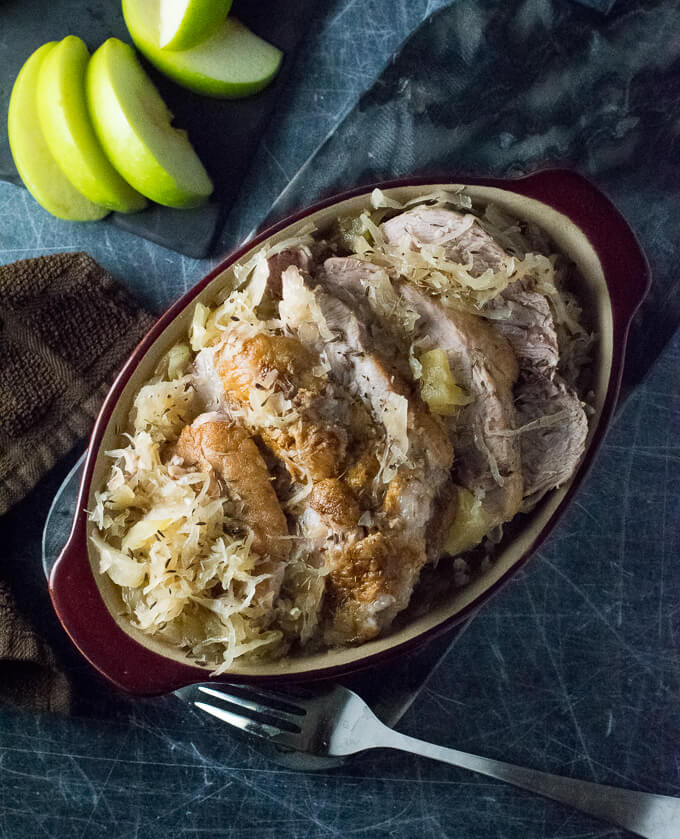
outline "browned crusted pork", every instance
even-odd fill
[[[296,338],[261,334],[246,339],[226,339],[214,357],[214,368],[222,384],[224,403],[247,407],[251,405],[251,392],[258,389],[271,392],[291,402],[293,418],[280,424],[260,425],[255,420],[255,430],[277,457],[281,458],[295,479],[309,478],[315,480],[336,476],[340,470],[347,444],[347,435],[341,424],[332,414],[334,400],[327,392],[327,379],[322,375],[315,374],[321,360]]]
[[[283,315],[286,328],[304,335],[311,352],[325,351],[334,381],[354,400],[365,407],[365,424],[355,430],[343,471],[348,482],[336,485],[333,494],[343,499],[342,508],[346,513],[348,489],[362,502],[355,514],[368,513],[368,527],[359,525],[358,515],[353,532],[346,518],[339,543],[326,548],[330,567],[323,633],[328,643],[364,640],[377,634],[407,605],[421,569],[427,559],[426,530],[438,492],[448,482],[453,453],[441,423],[432,416],[389,360],[395,346],[370,311],[362,310],[362,318],[349,302],[351,294],[341,299],[302,275],[295,267],[283,273],[282,289]],[[317,333],[301,330],[305,308],[294,305],[295,298],[306,299],[318,314]],[[366,469],[366,450],[362,440],[374,439],[373,463]],[[382,449],[382,464],[375,462],[376,453]],[[379,524],[381,533],[370,532]],[[315,504],[316,486],[311,495]]]
[[[247,430],[225,418],[212,415],[202,415],[183,429],[173,453],[182,460],[185,466],[198,466],[213,473],[224,485],[229,497],[237,500],[235,515],[253,535],[252,548],[262,559],[257,572],[271,576],[256,587],[259,604],[271,606],[281,586],[285,565],[290,552],[287,521],[273,487],[268,469],[256,445]]]

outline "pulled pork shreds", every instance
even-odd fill
[[[210,306],[197,302],[185,340],[171,348],[161,361],[152,379],[139,390],[121,446],[107,453],[113,460],[106,486],[96,493],[90,518],[94,525],[90,538],[98,553],[100,570],[118,587],[131,623],[143,633],[161,637],[220,674],[241,657],[280,656],[287,652],[293,639],[303,645],[316,637],[329,567],[318,561],[318,539],[290,535],[292,549],[277,599],[264,605],[255,597],[257,586],[272,576],[261,571],[264,558],[252,550],[253,534],[239,517],[239,497],[209,470],[187,466],[171,453],[183,428],[205,411],[223,410],[218,382],[200,379],[218,348],[258,336],[291,335],[286,324],[295,323],[297,337],[306,346],[322,347],[312,375],[327,380],[332,367],[324,347],[337,339],[323,316],[317,297],[296,269],[287,275],[287,296],[275,307],[267,294],[268,258],[291,249],[308,256],[341,249],[384,270],[372,272],[363,289],[378,322],[402,339],[415,387],[423,373],[418,342],[412,342],[418,314],[407,306],[392,281],[408,282],[437,297],[443,305],[476,313],[515,281],[525,279],[550,302],[558,335],[561,374],[572,384],[588,361],[593,339],[580,324],[580,305],[561,285],[559,260],[538,227],[521,223],[490,203],[479,211],[462,188],[452,191],[439,190],[402,204],[374,190],[369,207],[349,219],[338,219],[340,234],[326,241],[309,223],[297,235],[256,252],[247,262],[234,266],[233,276]],[[441,244],[425,244],[413,250],[405,243],[387,241],[379,225],[383,220],[419,204],[456,209],[471,224],[479,223],[509,255],[499,269],[474,274],[471,265],[452,261]],[[409,464],[409,399],[387,391],[378,406],[367,404],[384,431],[376,441],[377,472],[372,485],[385,487]],[[280,383],[277,370],[270,370],[251,388],[248,404],[229,407],[229,419],[250,428],[286,428],[300,416]],[[293,482],[281,503],[291,517],[307,509],[313,482]],[[487,431],[489,435],[513,436],[561,422],[563,411],[515,429]],[[477,444],[486,455],[494,478],[501,487],[504,482],[491,452],[479,433]],[[356,527],[375,530],[380,519],[376,512],[364,510]],[[458,585],[469,581],[468,565],[459,557],[453,569]],[[498,304],[486,318],[502,318],[507,314]]]

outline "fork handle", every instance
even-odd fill
[[[602,820],[624,828],[646,839],[680,839],[680,798],[634,791],[550,774],[463,752],[455,749],[441,747],[399,733],[387,727],[381,728],[380,742],[375,742],[375,747],[398,749],[441,761],[500,780],[571,806]]]

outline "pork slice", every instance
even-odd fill
[[[448,480],[453,453],[442,425],[428,414],[419,399],[414,397],[405,381],[394,370],[380,348],[390,342],[371,312],[359,312],[347,302],[352,296],[342,299],[307,279],[303,290],[299,272],[287,271],[283,275],[283,318],[288,329],[302,331],[317,350],[322,347],[331,369],[331,376],[353,399],[367,407],[370,418],[360,433],[361,438],[383,428],[382,438],[390,438],[402,454],[392,466],[386,492],[376,491],[376,476],[364,447],[359,445],[347,461],[347,484],[380,524],[381,533],[365,533],[364,527],[344,528],[341,542],[325,549],[329,570],[322,632],[328,644],[356,642],[371,638],[389,626],[397,613],[407,606],[423,564],[427,561],[425,533],[439,488]],[[314,309],[319,326],[315,334],[301,328],[309,324],[305,313]],[[299,302],[307,294],[307,306],[291,305],[287,295]],[[342,492],[337,498],[343,512],[347,507]],[[319,512],[320,507],[314,489],[311,501]],[[324,500],[326,516],[334,510]],[[381,444],[376,432],[376,448]]]
[[[550,490],[559,486],[568,480],[576,469],[584,451],[588,430],[588,424],[583,405],[575,392],[568,388],[558,375],[550,379],[540,376],[525,379],[517,389],[516,396],[517,422],[520,428],[546,417],[553,416],[557,421],[553,424],[524,431],[520,434],[525,496],[533,502]]]
[[[509,341],[517,358],[522,372],[528,374],[541,374],[550,378],[556,370],[559,360],[558,342],[552,312],[545,296],[531,289],[525,281],[518,281],[511,284],[498,296],[486,304],[481,314],[490,317],[490,322],[494,329]]]
[[[269,579],[262,581],[256,588],[256,604],[270,608],[280,588],[289,552],[288,530],[287,521],[271,483],[271,476],[259,450],[246,429],[224,418],[220,420],[211,414],[198,416],[191,425],[184,426],[173,453],[182,459],[186,466],[197,466],[215,474],[226,487],[229,495],[236,503],[236,516],[253,535],[252,549],[262,558],[255,573],[270,574]]]
[[[317,353],[293,336],[260,334],[244,337],[235,334],[228,337],[217,347],[202,351],[195,373],[196,384],[213,402],[217,401],[226,411],[243,417],[250,431],[262,441],[280,491],[289,499],[298,495],[303,483],[312,491],[295,505],[299,526],[296,535],[305,538],[305,555],[303,566],[323,567],[326,543],[344,543],[359,536],[357,522],[359,517],[350,493],[343,493],[338,477],[345,465],[348,438],[342,402],[336,398]],[[253,399],[260,403],[264,395],[269,406],[285,401],[286,411],[280,418],[275,412],[270,418],[264,410],[252,411]],[[319,576],[314,584],[320,608],[326,578]],[[301,634],[308,641],[313,623]]]
[[[333,592],[337,603],[324,631],[328,643],[365,639],[373,636],[390,625],[395,616],[407,606],[423,565],[427,560],[426,533],[440,489],[448,481],[452,458],[452,451],[440,424],[427,413],[419,400],[379,354],[373,336],[351,308],[329,295],[320,292],[319,301],[329,327],[341,337],[338,346],[343,348],[352,368],[352,376],[377,421],[384,416],[385,406],[395,399],[406,401],[406,462],[401,464],[387,486],[384,498],[375,513],[382,522],[381,533],[370,534],[352,545],[336,557],[330,577],[332,602]]]
[[[423,206],[417,206],[412,209],[402,213],[383,223],[380,228],[389,243],[404,245],[413,250],[417,250],[423,245],[440,245],[444,247],[447,258],[454,262],[470,266],[469,271],[472,276],[481,276],[488,268],[495,272],[509,269],[511,258],[482,227],[472,214],[464,215],[449,209]]]
[[[528,281],[522,280],[509,285],[500,296],[486,305],[485,310],[494,312],[495,316],[490,322],[493,328],[510,342],[519,362],[520,378],[515,388],[515,399],[518,426],[523,426],[547,415],[558,415],[560,419],[557,425],[538,428],[521,434],[521,452],[524,483],[525,506],[532,504],[548,491],[565,482],[573,473],[582,455],[587,434],[587,419],[580,400],[574,391],[568,388],[558,373],[559,349],[552,311],[545,296],[533,290]]]
[[[354,257],[332,257],[325,260],[322,269],[317,276],[324,289],[350,307],[359,318],[377,343],[381,353],[403,378],[410,379],[410,370],[404,345],[404,335],[409,332],[416,317],[397,293],[387,271],[381,267]]]
[[[283,273],[288,267],[293,266],[306,273],[311,273],[314,269],[314,261],[308,249],[303,247],[293,247],[281,251],[268,257],[266,263],[268,272],[267,281],[267,288],[273,297],[280,299],[282,293],[281,278]]]
[[[511,519],[519,509],[522,497],[522,479],[519,442],[514,436],[498,436],[494,432],[514,429],[516,420],[513,398],[513,388],[518,372],[516,359],[509,343],[482,319],[467,313],[443,307],[438,301],[408,284],[403,284],[399,291],[420,316],[416,326],[416,335],[431,348],[440,348],[446,352],[454,378],[474,399],[449,421],[449,430],[456,454],[454,469],[456,481],[481,498],[492,526]]]
[[[283,462],[294,480],[317,480],[335,476],[342,469],[347,443],[347,436],[342,424],[332,416],[336,402],[323,375],[319,375],[320,358],[295,337],[260,334],[246,338],[227,338],[209,360],[221,383],[223,401],[248,413],[257,391],[272,394],[263,401],[265,406],[271,406],[282,400],[289,406],[289,416],[272,414],[271,419],[263,419],[261,413],[246,421],[274,454]]]
[[[323,271],[319,277],[321,282],[338,297],[353,306],[357,305],[362,299],[366,299],[368,290],[372,285],[376,285],[387,273],[384,268],[354,257],[331,257],[324,260]]]

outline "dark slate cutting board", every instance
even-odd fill
[[[193,210],[174,210],[156,205],[136,215],[112,214],[106,221],[194,258],[207,255],[238,192],[253,155],[276,103],[293,55],[318,4],[311,0],[284,2],[280,0],[234,0],[232,13],[259,35],[282,49],[285,55],[281,71],[275,82],[263,92],[242,100],[218,100],[197,95],[175,84],[144,63],[174,115],[176,126],[188,129],[190,138],[215,183],[214,199],[204,207]],[[0,13],[0,39],[2,30],[25,33],[22,37],[3,40],[0,50],[0,179],[20,183],[7,142],[7,110],[12,84],[25,59],[42,43],[72,34],[82,37],[92,51],[107,38],[113,36],[131,42],[122,17],[120,0],[61,0],[47,4],[41,0],[4,0]]]

